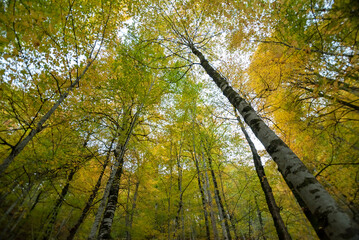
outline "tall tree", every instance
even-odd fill
[[[280,214],[279,208],[276,203],[276,202],[272,193],[272,189],[269,184],[259,155],[256,149],[254,144],[250,138],[245,128],[244,127],[242,121],[235,110],[235,114],[238,121],[241,129],[251,149],[253,157],[254,164],[256,169],[257,175],[260,181],[262,189],[265,195],[268,208],[272,216],[274,224],[276,228],[279,239],[292,239],[288,231]]]

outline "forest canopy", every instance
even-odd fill
[[[359,239],[359,2],[354,0],[278,0],[274,1],[208,0],[147,0],[141,1],[79,0],[2,0],[0,7],[0,239],[91,239],[215,239]]]

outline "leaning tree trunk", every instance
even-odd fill
[[[136,204],[138,192],[139,187],[140,183],[140,181],[137,181],[135,185],[135,190],[132,202],[132,207],[129,214],[129,218],[127,223],[126,224],[126,238],[127,240],[131,240],[132,236],[131,235],[132,226],[134,214],[136,208]]]
[[[127,181],[128,179],[127,188],[127,197],[126,201],[125,216],[125,235],[127,240],[129,239],[129,232],[128,227],[129,229],[130,213],[130,204],[131,184],[131,175],[129,175]]]
[[[212,67],[201,52],[192,45],[190,47],[192,51],[199,59],[201,65],[207,73],[213,80],[234,107],[237,109],[258,139],[259,139],[278,166],[278,169],[289,186],[295,197],[307,207],[311,213],[319,229],[323,229],[326,236],[330,239],[336,240],[347,239],[359,239],[359,230],[357,225],[344,211],[340,209],[336,202],[295,154],[264,122],[257,114],[253,108],[232,88],[224,77]]]
[[[130,139],[134,128],[140,113],[144,105],[144,102],[142,102],[139,108],[136,112],[131,122],[126,134],[126,138],[123,144],[118,143],[114,152],[116,160],[112,170],[109,178],[107,182],[105,191],[96,215],[95,220],[92,226],[89,236],[88,240],[94,240],[97,235],[99,225],[103,216],[103,213],[107,204],[113,184],[118,174],[120,177],[122,173],[122,167],[124,159],[125,152]],[[102,232],[103,236],[107,236],[106,232],[110,233],[111,231],[112,223],[112,219],[110,225],[106,224],[102,224]],[[152,82],[146,96],[150,93],[154,82]],[[122,129],[127,129],[124,125]],[[121,173],[117,173],[120,171]]]
[[[208,203],[210,210],[210,215],[212,227],[214,238],[214,240],[218,240],[219,238],[218,230],[217,227],[216,222],[216,218],[215,214],[213,210],[213,203],[210,188],[209,178],[208,176],[207,169],[203,152],[202,153],[202,157],[204,172],[205,178],[204,185],[203,183],[204,190],[207,195],[208,199]]]
[[[277,205],[267,178],[259,156],[255,147],[242,123],[242,122],[239,116],[237,116],[237,119],[248,143],[250,147],[252,154],[256,172],[258,177],[260,181],[261,187],[265,195],[266,202],[269,210],[272,216],[273,220],[279,239],[290,240],[292,239],[288,231],[280,214],[279,208]]]
[[[192,132],[193,150],[193,152],[192,157],[195,163],[197,174],[198,185],[200,192],[201,196],[202,206],[204,214],[205,223],[206,229],[206,236],[208,240],[210,240],[211,239],[210,232],[209,222],[208,218],[207,203],[203,187],[202,186],[202,180],[203,176],[201,172],[200,171],[199,164],[197,156],[196,148],[196,144],[194,132]],[[192,122],[193,129],[195,129],[194,118]]]
[[[68,176],[66,183],[61,192],[60,195],[55,204],[54,207],[47,217],[48,221],[48,222],[46,225],[45,231],[44,231],[42,239],[45,240],[50,239],[51,231],[52,233],[53,226],[56,221],[60,208],[62,205],[67,194],[69,189],[70,183],[72,181],[73,177],[77,170],[77,168],[71,170]]]
[[[227,215],[231,224],[234,234],[236,240],[239,239],[238,233],[237,232],[235,220],[234,215],[234,213],[230,214],[229,209],[229,208],[225,194],[224,195],[223,181],[221,172],[219,172],[219,176],[221,184],[221,188],[223,195],[223,200],[225,209],[227,209]]]
[[[208,240],[212,239],[211,238],[210,235],[209,222],[208,218],[207,205],[203,188],[202,187],[201,175],[197,158],[195,148],[194,150],[194,156],[193,156],[195,163],[197,172],[198,186],[200,191],[202,203],[202,206],[204,214],[206,230],[206,236]]]
[[[175,220],[175,226],[174,237],[177,236],[177,239],[184,240],[184,219],[183,213],[184,215],[183,202],[183,198],[182,179],[183,175],[182,174],[182,168],[180,160],[181,156],[179,154],[177,157],[178,181],[178,188],[179,194],[180,192],[179,199],[177,213]],[[177,235],[177,230],[180,228],[181,229],[181,233],[179,234]]]
[[[209,170],[210,169],[211,174],[214,187],[215,199],[216,200],[219,211],[219,216],[220,214],[222,225],[223,230],[224,228],[224,239],[232,240],[230,239],[232,239],[228,222],[228,218],[225,210],[223,204],[219,190],[218,184],[216,178],[213,168],[212,164],[212,160],[208,153]]]
[[[91,207],[97,195],[99,189],[101,185],[102,178],[104,174],[106,168],[109,162],[110,157],[112,149],[113,141],[112,141],[109,149],[101,172],[94,188],[81,214],[81,215],[74,226],[71,228],[69,232],[70,232],[69,237],[68,235],[67,240],[72,240],[74,237],[79,228],[85,219],[87,215],[87,214]]]
[[[118,196],[123,165],[123,156],[121,160],[120,158],[120,164],[118,170],[117,168],[116,176],[112,184],[109,195],[107,205],[105,210],[103,219],[100,226],[98,239],[112,239],[110,233],[111,235],[111,230],[114,217],[117,205],[118,200]]]
[[[266,240],[264,229],[264,227],[262,215],[261,211],[258,204],[256,196],[254,197],[257,210],[257,214],[260,226],[260,228],[261,234],[263,239]]]

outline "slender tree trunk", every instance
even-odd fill
[[[260,229],[262,237],[264,240],[266,239],[265,235],[264,228],[263,220],[261,211],[258,204],[256,196],[254,197],[257,210],[258,220],[259,218]]]
[[[85,219],[97,195],[99,188],[100,188],[102,179],[106,168],[109,162],[110,156],[111,155],[113,142],[115,140],[112,140],[110,147],[108,150],[108,152],[101,172],[94,188],[81,214],[81,215],[74,226],[71,228],[69,232],[70,232],[69,237],[68,235],[67,240],[72,240],[74,237],[79,228]]]
[[[94,223],[93,221],[92,227],[90,231],[89,238],[87,239],[92,240],[96,239],[96,238],[98,231],[99,226],[101,222],[106,205],[108,197],[110,193],[110,191],[112,184],[113,181],[116,176],[116,173],[118,168],[119,162],[116,161],[116,162],[111,171],[111,173],[109,178],[107,181],[104,193],[99,206],[96,213]]]
[[[311,213],[313,219],[309,219],[316,230],[323,229],[328,238],[337,240],[346,239],[359,239],[359,230],[357,224],[343,211],[339,207],[335,201],[319,182],[315,178],[301,161],[294,153],[264,122],[250,105],[231,87],[224,77],[223,77],[210,65],[201,52],[191,45],[191,50],[199,59],[201,65],[207,73],[221,90],[231,103],[239,112],[257,137],[262,143],[272,158],[278,165],[278,169],[289,186],[297,200],[303,204]]]
[[[56,235],[52,238],[54,239],[59,239],[59,236],[63,228],[69,220],[70,219],[72,215],[73,210],[72,208],[70,212],[67,217],[68,218],[63,219],[63,220],[58,228]]]
[[[265,173],[264,169],[262,165],[261,160],[254,145],[242,123],[240,117],[236,114],[237,119],[240,125],[242,132],[243,132],[251,150],[256,171],[258,177],[263,191],[265,195],[266,202],[269,210],[272,216],[273,220],[279,239],[290,240],[291,237],[281,217],[279,208],[277,205],[270,186]]]
[[[168,208],[167,206],[168,212],[168,218],[167,222],[168,228],[168,240],[171,240],[171,209],[171,202],[172,190],[172,186],[173,170],[172,161],[170,161],[170,184],[168,198]],[[171,154],[170,155],[171,157]]]
[[[134,212],[136,208],[136,204],[138,192],[139,187],[140,183],[141,182],[137,181],[135,186],[135,190],[132,202],[132,206],[131,210],[129,214],[129,219],[127,224],[126,222],[126,238],[127,240],[131,240],[131,232],[133,220]]]
[[[209,222],[208,218],[207,205],[203,188],[202,189],[201,177],[202,175],[200,171],[198,161],[196,156],[196,152],[194,149],[194,156],[193,156],[195,163],[197,172],[198,186],[200,191],[202,203],[202,207],[203,209],[205,222],[206,232],[206,236],[208,240],[212,239],[211,238],[210,235]]]
[[[48,224],[47,222],[46,227],[42,237],[39,238],[42,238],[44,240],[49,240],[53,229],[54,224],[56,221],[60,208],[62,205],[67,194],[69,189],[70,183],[72,180],[74,175],[78,169],[76,167],[75,169],[71,169],[71,170],[68,176],[66,183],[61,192],[60,195],[55,204],[54,207],[50,213],[47,218],[48,220]]]
[[[123,165],[123,156],[120,160],[120,165],[116,173],[116,177],[111,186],[111,187],[106,208],[105,209],[104,216],[100,226],[98,239],[102,240],[105,239],[111,239],[111,230],[114,217],[117,205],[118,200],[118,196]]]
[[[215,214],[213,210],[213,203],[210,188],[209,178],[208,176],[207,169],[204,156],[203,156],[204,154],[202,152],[203,167],[205,175],[205,181],[203,185],[204,186],[204,190],[207,194],[208,199],[208,203],[210,210],[210,215],[212,227],[214,238],[214,240],[219,240],[219,236],[216,222],[216,218]]]
[[[137,122],[137,120],[145,103],[147,97],[150,93],[155,81],[154,79],[151,83],[149,88],[145,96],[143,101],[136,112],[132,120],[128,129],[124,126],[123,129],[127,129],[126,135],[125,136],[126,138],[123,144],[118,143],[114,152],[116,160],[113,169],[107,182],[106,188],[101,202],[96,215],[95,220],[92,226],[89,236],[88,240],[93,240],[96,238],[98,230],[98,225],[100,224],[106,204],[109,197],[111,188],[119,170],[122,172],[122,166],[125,152],[130,139],[132,135],[133,130]],[[106,227],[108,232],[112,231]],[[107,237],[107,233],[102,233],[105,234]],[[111,228],[113,219],[111,222]],[[104,227],[107,225],[105,223]],[[125,124],[125,122],[122,123]]]
[[[251,205],[249,201],[247,201],[248,207],[248,239],[252,239],[252,231],[251,224],[252,226],[251,213]]]
[[[16,216],[16,213],[15,213],[11,216],[13,217],[8,217],[8,219],[6,219],[6,224],[3,224],[6,226],[4,226],[0,235],[0,239],[6,238],[5,237],[10,234],[8,234],[8,230],[14,226],[13,221]],[[5,218],[11,213],[22,197],[20,197],[9,207],[3,216],[0,222],[3,223],[5,223]],[[23,205],[23,203],[17,208],[20,209],[21,209]],[[26,210],[21,211],[24,213]],[[25,201],[24,199],[23,202]]]
[[[209,167],[211,174],[214,187],[215,199],[216,200],[219,211],[219,213],[221,220],[222,225],[222,229],[224,229],[224,239],[226,239],[231,240],[232,239],[228,222],[228,218],[224,208],[222,200],[220,194],[217,181],[216,178],[213,168],[212,164],[212,160],[208,153],[208,159]]]
[[[183,217],[183,201],[182,182],[182,169],[180,161],[180,153],[177,157],[177,161],[178,179],[178,188],[180,195],[179,194],[179,199],[177,213],[175,221],[175,230],[174,234],[176,234],[177,230],[180,229],[181,229],[181,234],[176,238],[179,239],[184,240],[183,235],[183,224],[184,226]]]
[[[24,219],[26,212],[26,210],[24,210],[24,212],[23,210],[21,214],[17,219],[17,221],[13,224],[11,230],[10,228],[9,234],[10,234],[8,239],[15,239],[15,237],[17,234],[18,233],[13,233],[16,228],[22,219]]]
[[[206,231],[206,236],[208,240],[212,239],[211,238],[210,233],[209,221],[208,218],[207,205],[204,191],[202,187],[202,181],[203,175],[200,170],[197,155],[196,148],[196,144],[194,132],[192,132],[193,149],[193,153],[192,157],[195,163],[197,174],[198,185],[200,192],[201,196],[202,206],[204,214],[205,223]],[[193,119],[192,124],[194,130],[195,128],[195,116],[193,116]],[[192,110],[192,114],[196,114],[193,112]]]
[[[131,176],[128,177],[127,190],[127,195],[126,204],[125,213],[126,211],[125,220],[125,233],[126,239],[129,239],[129,229],[130,213],[130,201],[131,185]]]
[[[42,192],[44,191],[40,190],[35,200],[35,201],[32,205],[29,211],[29,213],[35,208],[38,203],[40,199],[40,196],[44,193]]]
[[[236,240],[239,239],[239,238],[235,224],[235,219],[233,215],[234,214],[230,214],[228,209],[229,209],[227,202],[226,196],[225,196],[224,192],[222,176],[221,172],[219,172],[219,175],[221,184],[221,188],[223,195],[223,200],[225,209],[227,209],[227,215],[230,221],[235,237]]]
[[[19,202],[22,197],[22,196],[18,198],[17,197],[16,201],[13,202],[8,208],[5,212],[3,216],[1,217],[0,222],[4,222],[4,221],[7,217],[13,210]]]
[[[8,216],[14,209],[19,203],[21,203],[20,205],[21,207],[24,203],[24,202],[30,191],[33,186],[32,182],[30,185],[30,182],[28,186],[23,192],[22,190],[22,194],[11,204],[3,215],[0,220],[0,222],[4,222],[5,220]],[[8,223],[10,222],[9,220]],[[1,238],[1,234],[0,236]]]
[[[42,190],[40,190],[33,204],[31,204],[31,197],[30,200],[29,207],[24,209],[18,217],[14,225],[12,220],[8,221],[7,225],[2,232],[0,236],[0,239],[5,239],[6,237],[10,239],[16,239],[16,236],[22,231],[17,231],[17,233],[13,233],[14,231],[20,223],[22,219],[24,223],[25,221],[26,223],[25,218],[26,220],[28,216],[38,203],[41,195],[43,193]],[[20,206],[20,210],[22,208],[23,204]],[[10,229],[9,231],[8,233],[8,229]]]

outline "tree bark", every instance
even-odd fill
[[[138,180],[135,185],[135,190],[132,202],[132,207],[129,213],[128,212],[129,217],[128,222],[126,220],[126,238],[127,240],[131,240],[131,232],[133,220],[134,212],[136,208],[136,204],[138,192],[139,187],[140,183]]]
[[[170,161],[170,183],[168,197],[167,201],[168,207],[167,205],[168,215],[167,224],[168,230],[168,234],[167,239],[170,240],[171,240],[171,219],[172,221],[171,214],[171,204],[172,188],[173,170],[173,166],[171,158]],[[171,145],[171,149],[172,151],[172,147]],[[172,157],[171,153],[170,156],[171,157]]]
[[[180,227],[181,231],[181,234],[177,236],[177,239],[184,240],[184,224],[183,213],[184,215],[183,208],[183,198],[182,179],[182,167],[180,161],[180,152],[177,157],[177,161],[178,177],[178,188],[180,195],[179,194],[179,199],[177,213],[175,220],[175,229],[174,234],[175,236],[177,231]]]
[[[102,178],[104,174],[106,168],[109,162],[110,157],[112,150],[113,141],[112,140],[109,150],[108,148],[108,153],[107,155],[101,172],[94,188],[81,214],[81,215],[75,225],[71,228],[69,232],[70,232],[69,237],[68,235],[67,240],[72,240],[74,237],[79,228],[85,219],[87,215],[87,214],[91,207],[95,198],[96,198],[98,191],[101,185]]]
[[[111,186],[109,195],[107,205],[105,209],[104,216],[100,226],[98,239],[112,239],[111,236],[111,231],[113,220],[117,206],[120,183],[122,173],[123,163],[124,162],[123,157],[119,160],[120,164],[118,170],[117,168],[116,176]]]
[[[204,154],[202,152],[202,157],[204,170],[205,174],[205,181],[203,185],[205,193],[207,193],[208,200],[208,204],[210,209],[210,215],[212,227],[214,238],[214,240],[219,240],[219,236],[217,227],[216,222],[216,218],[215,214],[213,210],[213,203],[210,188],[209,178],[208,176],[207,169],[204,156],[203,156]]]
[[[69,189],[70,183],[72,180],[74,175],[78,169],[76,167],[75,169],[71,169],[71,170],[69,174],[65,185],[62,190],[60,195],[55,204],[54,207],[47,217],[48,220],[49,218],[48,224],[47,222],[46,227],[42,237],[39,238],[42,238],[44,240],[49,240],[53,229],[53,226],[56,221],[60,208],[62,205],[67,194]]]
[[[265,240],[266,239],[265,235],[264,228],[263,220],[261,211],[258,204],[256,196],[253,198],[255,199],[255,203],[257,208],[257,214],[259,221],[261,234],[263,239]]]
[[[196,156],[196,152],[194,149],[194,156],[193,156],[195,163],[197,172],[198,186],[200,191],[202,203],[202,207],[203,209],[205,222],[206,232],[206,236],[208,240],[212,239],[211,238],[210,235],[209,222],[208,218],[207,205],[205,197],[203,187],[202,189],[201,177],[202,173],[201,175],[200,171],[197,157]]]
[[[126,239],[129,239],[130,235],[128,228],[129,228],[130,216],[130,202],[131,184],[131,176],[128,176],[127,189],[127,196],[126,203],[125,214],[126,212],[125,219],[125,233]]]
[[[267,178],[259,156],[256,149],[247,132],[243,125],[241,120],[235,111],[236,116],[241,128],[249,145],[251,150],[256,171],[258,177],[263,191],[265,195],[266,202],[269,210],[272,216],[273,220],[279,239],[290,240],[292,239],[281,217],[279,208],[277,205]]]
[[[323,229],[328,238],[333,240],[350,239],[359,239],[359,230],[357,225],[344,211],[340,209],[336,202],[324,188],[315,178],[301,161],[294,153],[264,122],[257,114],[253,108],[230,86],[226,79],[219,74],[209,63],[200,51],[198,51],[192,44],[191,50],[199,59],[201,65],[207,73],[213,80],[234,107],[237,109],[258,139],[259,139],[278,166],[278,169],[289,186],[295,196],[299,197],[298,202],[302,201],[309,210],[315,220],[318,224],[318,229]]]
[[[232,239],[228,222],[228,218],[224,208],[222,200],[220,194],[217,181],[216,178],[213,168],[212,164],[212,160],[208,153],[209,170],[210,169],[211,174],[214,187],[215,199],[216,200],[219,211],[220,218],[221,218],[222,227],[224,235],[224,239],[232,240],[230,239]]]
[[[235,221],[234,214],[230,214],[228,209],[229,209],[226,198],[224,192],[222,177],[222,175],[220,171],[219,174],[221,185],[221,189],[223,194],[223,198],[224,206],[227,210],[227,215],[232,227],[234,234],[236,240],[239,239],[239,238],[236,227],[235,225],[236,225]]]

